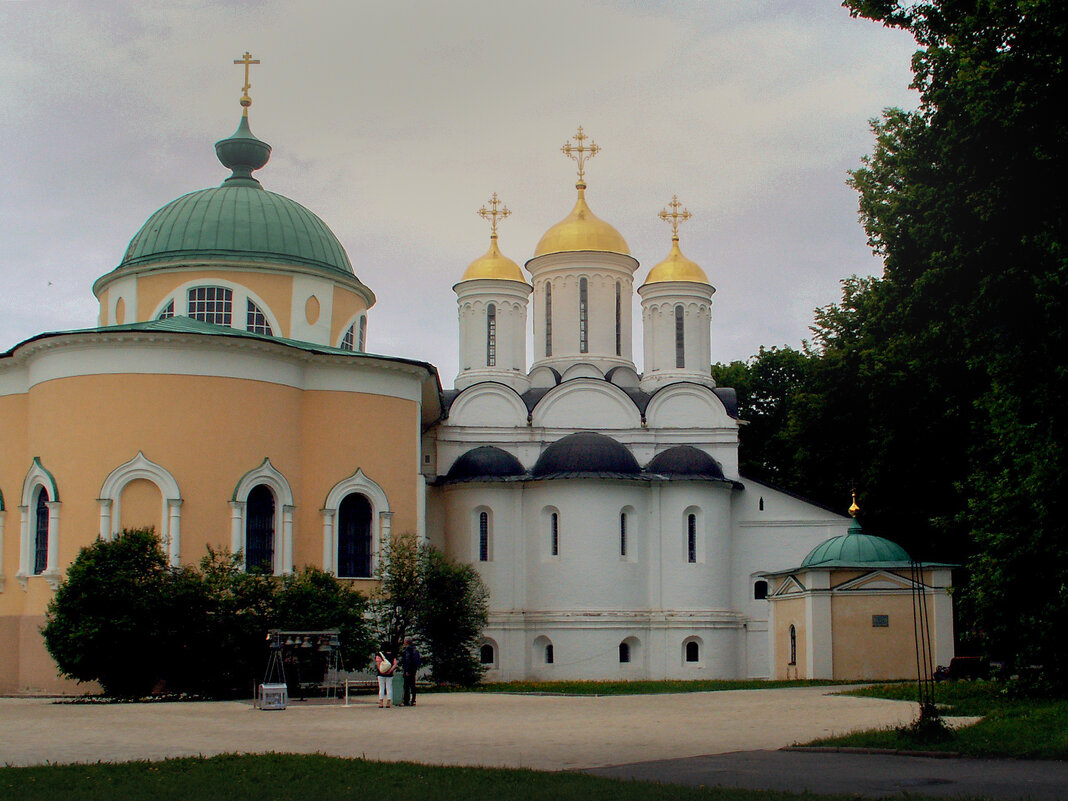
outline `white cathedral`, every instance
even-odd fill
[[[675,199],[661,214],[674,233],[668,256],[645,274],[618,230],[593,214],[586,200],[585,164],[599,149],[581,130],[562,148],[578,165],[577,197],[570,213],[546,231],[523,269],[499,250],[496,224],[508,213],[495,196],[481,212],[492,225],[489,250],[456,276],[460,370],[452,389],[443,390],[433,365],[370,352],[373,293],[355,274],[343,247],[323,221],[302,205],[264,188],[252,173],[266,166],[272,149],[249,128],[247,78],[238,131],[215,144],[218,158],[233,173],[218,186],[185,194],[148,217],[115,267],[92,285],[100,305],[99,326],[85,330],[41,333],[0,355],[0,692],[75,691],[59,676],[38,634],[48,602],[80,547],[133,526],[154,525],[173,564],[195,563],[211,544],[243,550],[247,563],[280,575],[310,563],[369,590],[384,541],[407,530],[477,568],[489,590],[489,622],[479,654],[489,679],[593,679],[877,675],[885,669],[866,663],[887,626],[873,622],[860,662],[834,667],[848,632],[832,620],[835,585],[870,599],[884,592],[906,600],[911,586],[889,572],[908,557],[861,533],[848,518],[738,474],[739,421],[734,390],[717,387],[710,373],[713,288],[704,270],[680,251],[678,227],[689,215]],[[635,370],[632,292],[641,297],[644,372]],[[952,652],[951,614],[940,635]],[[534,351],[529,362],[526,344],[532,323]],[[904,624],[904,608],[888,617]]]

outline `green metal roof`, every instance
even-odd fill
[[[249,128],[247,117],[243,116],[234,135],[215,143],[216,153],[221,163],[233,172],[221,185],[187,194],[167,204],[154,213],[131,240],[118,269],[174,260],[200,261],[218,259],[302,265],[334,274],[353,276],[352,266],[342,245],[323,221],[304,206],[284,196],[264,190],[252,172],[266,165],[271,151],[270,145],[255,137]]]
[[[910,563],[910,556],[902,547],[891,541],[881,537],[865,534],[857,526],[845,534],[830,539],[817,546],[802,561],[801,568],[861,566],[894,566]]]

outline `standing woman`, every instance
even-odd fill
[[[387,651],[381,651],[375,654],[375,663],[378,674],[379,698],[379,708],[391,708],[393,697],[393,676],[397,666],[397,660]]]

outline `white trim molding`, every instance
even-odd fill
[[[127,485],[134,480],[148,480],[157,487],[161,495],[160,530],[160,541],[171,565],[176,567],[180,561],[180,526],[182,498],[177,482],[166,469],[150,460],[139,450],[134,458],[114,469],[104,481],[97,500],[100,507],[100,538],[106,541],[114,539],[121,531],[121,495]]]
[[[16,576],[25,591],[30,576],[39,575],[46,579],[52,589],[56,589],[60,581],[60,572],[58,564],[59,513],[61,507],[58,490],[54,477],[42,464],[39,457],[35,457],[24,480],[20,507],[20,565]],[[35,509],[41,487],[47,491],[49,499],[46,503],[49,511],[47,554],[45,570],[40,574],[33,573],[33,544],[35,533]]]
[[[258,466],[241,477],[236,485],[230,502],[231,510],[231,547],[233,554],[244,550],[247,496],[255,487],[262,484],[268,487],[274,495],[275,505],[273,574],[280,575],[293,572],[293,541],[295,504],[290,484],[283,474],[272,465],[268,457]]]
[[[328,493],[323,507],[320,511],[323,521],[323,570],[336,576],[338,567],[337,540],[337,529],[340,505],[346,496],[355,493],[363,495],[371,505],[371,573],[373,577],[377,569],[382,544],[390,540],[392,515],[385,491],[374,481],[363,473],[360,467],[353,474],[334,485]]]

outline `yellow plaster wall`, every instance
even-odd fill
[[[120,530],[152,527],[158,533],[163,532],[162,519],[162,494],[154,483],[145,479],[136,479],[128,483],[121,492],[119,505],[120,517]]]
[[[863,595],[837,594],[832,596],[833,678],[838,679],[914,679],[916,675],[912,597],[906,592],[901,594]],[[889,628],[872,627],[872,617],[875,613],[889,615]]]
[[[206,285],[217,279],[223,279],[245,287],[263,300],[281,327],[281,331],[274,332],[277,336],[290,337],[293,276],[270,272],[259,272],[248,270],[227,270],[222,268],[210,270],[179,270],[154,272],[141,275],[137,277],[138,311],[138,321],[149,321],[160,304],[179,287],[193,281],[202,282]],[[244,328],[245,309],[234,308],[235,327]]]
[[[344,287],[335,285],[333,295],[332,308],[330,345],[336,346],[355,315],[367,308],[366,303],[362,297],[354,292]]]
[[[807,678],[806,665],[805,603],[804,598],[773,600],[775,625],[774,636],[774,679]],[[796,665],[790,665],[790,646],[789,629],[792,624],[796,629]]]
[[[5,589],[0,594],[0,616],[18,614],[22,610],[25,596],[20,590],[15,578],[19,565],[19,547],[21,518],[19,509],[24,478],[31,466],[33,454],[28,454],[26,424],[27,394],[0,396],[0,486],[4,499],[3,572],[5,580]]]

